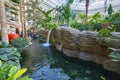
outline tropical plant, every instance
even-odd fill
[[[64,16],[62,16],[62,13],[58,12],[57,12],[53,20],[53,21],[58,23],[58,25],[63,25],[65,21]]]
[[[80,31],[85,30],[90,30],[90,27],[86,24],[84,24],[76,20],[75,20],[70,23],[70,27],[80,30]]]
[[[100,80],[106,80],[106,78],[102,76],[100,76]]]
[[[32,80],[32,79],[26,76],[27,77],[21,77],[26,71],[28,69],[25,68],[20,69],[22,70],[18,70],[18,67],[14,66],[9,64],[10,65],[3,66],[1,59],[0,62],[0,80]]]
[[[111,51],[112,49],[112,51],[109,56],[110,57],[112,58],[112,61],[119,62],[120,62],[120,49],[113,48],[109,48]]]
[[[106,24],[101,27],[103,28],[99,30],[98,35],[100,39],[102,47],[103,46],[109,47],[110,45],[110,39],[112,34],[111,33],[115,31],[115,28],[109,24],[109,22],[106,23]]]
[[[14,48],[10,47],[12,48],[0,48],[0,60],[2,60],[4,64],[4,65],[11,64],[12,64],[17,66],[18,64],[18,62],[16,62],[20,60],[18,59],[21,59],[21,56],[19,52],[18,53],[16,48]]]
[[[23,51],[24,47],[30,44],[30,41],[24,38],[17,38],[15,39],[11,42],[11,44],[12,46],[16,48],[17,48],[18,51],[21,52]]]
[[[111,4],[109,4],[108,11],[109,16],[111,16],[113,12],[114,12]]]
[[[58,27],[56,23],[54,23],[50,22],[52,23],[47,23],[47,29],[52,30],[52,29],[56,29]]]
[[[3,41],[0,45],[0,48],[6,48],[13,47],[11,45],[4,42]]]
[[[116,26],[116,31],[120,31],[120,12],[118,12],[111,15],[112,16],[108,16],[107,15],[106,20],[108,20],[108,22],[110,22],[115,28]]]
[[[42,27],[47,28],[47,23],[51,22],[52,19],[51,14],[51,12],[55,9],[47,10],[49,11],[44,11],[38,8],[39,12],[40,10],[44,16],[44,18],[40,19],[40,24],[41,22]]]
[[[86,15],[84,14],[80,14],[78,18],[78,21],[83,24],[85,24]]]
[[[120,53],[118,52],[113,52],[108,56],[112,58],[112,61],[119,62],[120,62]]]
[[[109,24],[109,22],[106,23],[106,24],[101,27],[103,28],[99,31],[98,35],[101,37],[110,37],[112,32],[116,31],[115,30],[114,27]]]
[[[95,30],[100,30],[101,28],[100,27],[106,22],[108,21],[103,17],[102,16],[100,13],[101,12],[98,12],[96,13],[88,19],[88,22],[89,26]],[[99,24],[101,25],[98,25]],[[96,25],[97,25],[97,26],[96,27]]]
[[[75,16],[74,12],[70,7],[70,6],[73,2],[75,0],[67,0],[66,5],[58,7],[57,9],[56,7],[56,11],[60,12],[62,15],[63,17],[64,15],[64,18],[67,22],[68,27],[70,24],[69,25],[70,19],[71,18],[75,18]]]

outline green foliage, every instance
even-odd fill
[[[51,14],[51,12],[55,9],[48,10],[47,12],[40,9],[39,10],[44,14],[45,18],[43,19],[46,23],[51,21],[52,18],[50,14]],[[44,22],[44,24],[45,24],[45,23]]]
[[[120,62],[120,53],[116,52],[113,52],[109,55],[112,59],[112,61],[119,62]]]
[[[26,71],[28,69],[24,68],[20,70],[18,70],[18,68],[16,66],[10,65],[3,66],[2,63],[2,61],[0,61],[0,80],[32,80],[32,79],[26,76],[26,77],[19,78],[26,72]]]
[[[73,18],[74,20],[75,16],[74,12],[70,7],[70,6],[73,2],[73,0],[69,0],[67,1],[65,6],[61,6],[58,8],[56,8],[56,11],[60,12],[62,15],[63,17],[64,15],[64,18],[67,22],[68,27],[69,26],[70,18]]]
[[[109,37],[100,37],[100,42],[101,46],[107,47],[111,46],[110,41],[111,38]]]
[[[115,13],[109,17],[108,16],[108,20],[109,22],[120,21],[120,13]]]
[[[86,15],[85,14],[81,14],[80,13],[79,18],[80,23],[85,24]]]
[[[103,28],[99,30],[98,35],[100,39],[101,45],[104,46],[109,47],[110,45],[110,43],[111,33],[115,31],[115,28],[113,27],[107,22],[106,24],[101,27]]]
[[[113,12],[114,12],[111,4],[109,4],[108,10],[107,10],[109,15],[111,16]]]
[[[88,22],[89,26],[95,30],[99,30],[100,26],[104,24],[106,22],[108,22],[104,19],[106,18],[103,18],[101,14],[99,13],[101,12],[99,12],[95,13],[92,17],[89,18]],[[97,26],[97,24],[98,24],[98,25]],[[100,25],[99,26],[99,24],[100,24]]]
[[[83,24],[75,20],[76,21],[72,21],[70,24],[70,27],[80,30],[80,31],[85,30],[90,30],[90,28],[87,24]]]
[[[17,52],[16,48],[11,48],[13,47],[9,48],[0,48],[0,60],[2,60],[6,66],[8,64],[19,65],[17,64],[19,63],[15,62],[21,58],[21,56],[19,52]]]
[[[103,26],[103,23],[96,23],[94,24],[93,25],[93,29],[94,31],[98,31],[102,28],[100,27]]]
[[[55,29],[59,26],[55,23],[50,22],[52,23],[47,23],[47,29],[51,30],[54,29]]]
[[[53,20],[55,21],[53,22],[58,22],[58,25],[63,25],[65,20],[64,17],[65,16],[61,16],[63,15],[59,12],[57,12]]]
[[[0,48],[4,48],[13,47],[5,42],[2,42],[2,44],[0,44]]]
[[[102,76],[100,76],[101,80],[106,80],[106,78]]]
[[[114,30],[116,29],[107,22],[104,26],[103,24],[101,31],[100,29],[98,33],[99,37],[110,37],[112,32],[116,31]]]
[[[30,44],[29,40],[22,38],[18,38],[14,39],[11,43],[11,45],[18,49],[19,52],[22,52],[25,46]]]
[[[115,28],[116,26],[116,31],[120,31],[120,13],[116,12],[118,13],[115,13],[110,16],[106,17],[106,21],[107,19]]]
[[[19,4],[21,2],[18,0],[10,0],[13,2]]]

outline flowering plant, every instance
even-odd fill
[[[102,30],[101,28],[98,33],[99,37],[110,37],[112,32],[116,31],[115,30],[115,29],[112,25],[111,26],[109,22],[106,22],[105,25],[102,26]]]
[[[105,25],[102,26],[102,29],[99,30],[98,35],[100,39],[101,44],[102,46],[106,46],[109,47],[110,45],[110,43],[111,33],[115,31],[115,28],[108,23],[110,22],[106,22]]]

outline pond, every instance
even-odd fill
[[[40,44],[39,41],[33,41],[33,44],[25,49],[23,53],[22,54],[23,60],[22,58],[21,63],[22,67],[24,67],[28,68],[27,74],[35,80],[120,80],[120,75],[117,74],[103,69],[101,65],[98,65],[94,63],[90,62],[80,61],[80,60],[67,57],[66,56],[62,54],[63,53],[58,51],[53,47],[43,47],[41,42]]]

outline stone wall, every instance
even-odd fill
[[[92,61],[99,64],[102,64],[104,67],[105,68],[112,71],[120,73],[120,63],[115,62],[111,61],[111,59],[107,56],[109,55],[111,51],[106,47],[101,46],[100,43],[99,37],[96,35],[99,33],[90,31],[85,31],[79,32],[81,31],[68,27],[60,27],[53,31],[54,41],[55,39],[55,45],[58,50],[63,52],[66,55],[70,57],[74,57],[87,61]],[[112,37],[110,41],[111,43],[111,47],[114,48],[120,49],[120,33],[112,33]]]

